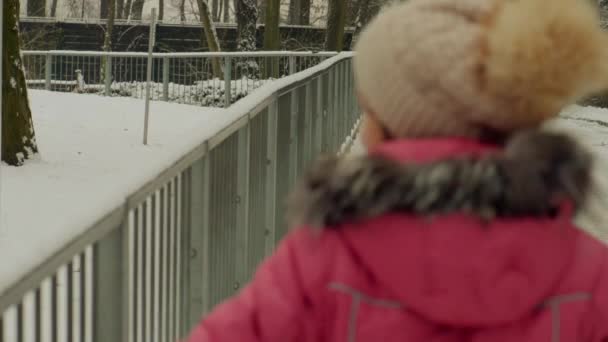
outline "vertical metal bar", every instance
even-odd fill
[[[251,122],[249,121],[246,125],[241,128],[238,133],[237,179],[237,197],[236,246],[236,279],[239,286],[247,281],[248,275],[249,237],[249,192],[250,174]]]
[[[67,324],[68,326],[68,297],[68,279],[67,275],[68,271],[67,266],[63,266],[59,268],[56,276],[57,306],[57,341],[67,341],[68,339]]]
[[[72,329],[71,333],[73,342],[81,342],[81,331],[83,327],[81,318],[83,317],[83,312],[81,311],[82,305],[82,285],[80,276],[83,269],[81,262],[80,253],[72,258],[72,271],[73,275],[72,280]]]
[[[169,195],[168,190],[168,185],[164,185],[161,190],[161,205],[162,245],[162,275],[161,282],[162,280],[161,303],[161,341],[169,342],[168,331],[168,312],[169,294],[168,287],[170,275],[168,271],[169,245],[168,236],[169,238],[168,213],[168,199]]]
[[[323,119],[324,115],[323,104],[323,76],[321,75],[316,78],[314,82],[316,82],[316,98],[315,111],[316,111],[314,127],[314,145],[313,149],[315,155],[321,153],[323,150],[323,146],[325,138],[324,134],[325,130],[323,126]]]
[[[177,342],[181,337],[182,319],[182,279],[183,275],[182,268],[182,235],[181,222],[182,224],[181,216],[182,184],[183,180],[180,172],[175,179],[176,195],[174,212],[175,218],[175,243],[176,247],[175,252],[176,265],[175,280],[175,331],[174,338]]]
[[[36,339],[37,322],[36,317],[36,305],[35,301],[36,299],[35,292],[28,292],[23,298],[23,315],[22,320],[24,324],[22,334],[23,342],[38,342]]]
[[[152,275],[153,263],[153,231],[151,209],[151,198],[147,197],[143,205],[144,211],[144,223],[142,227],[145,234],[144,243],[145,247],[144,266],[144,274],[145,272],[144,281],[144,303],[142,310],[144,317],[144,340],[148,341],[152,340],[150,336],[152,331],[152,319],[151,321],[152,313],[152,285],[153,279]]]
[[[163,78],[162,76],[163,82],[163,100],[165,101],[169,101],[169,78],[170,74],[169,72],[170,68],[169,57],[163,57]]]
[[[297,100],[298,88],[291,90],[290,95],[290,122],[289,145],[289,175],[288,186],[291,187],[295,182],[297,177],[298,165],[298,129],[300,129],[298,126],[298,98]]]
[[[313,104],[312,99],[312,82],[314,82],[314,79],[309,79],[305,86],[305,98],[300,100],[304,102],[305,107],[304,112],[305,117],[304,122],[305,127],[302,129],[305,129],[304,136],[304,157],[303,159],[306,164],[299,167],[305,167],[311,160],[313,156],[312,147],[313,132],[314,128],[312,121]]]
[[[153,317],[153,323],[152,341],[160,342],[160,290],[161,286],[160,273],[160,267],[161,263],[160,259],[161,251],[161,232],[162,228],[160,224],[159,191],[157,191],[152,194],[152,225],[154,246],[153,249],[153,301],[153,307],[151,308]]]
[[[0,335],[0,340],[4,342],[18,342],[19,337],[18,326],[18,312],[17,307],[18,306],[14,305],[10,307],[0,316],[2,319],[0,323],[2,323],[2,335]]]
[[[289,75],[292,75],[296,73],[297,72],[296,65],[296,57],[294,56],[289,56]]]
[[[225,85],[224,83],[225,101],[224,105],[226,109],[230,106],[231,102],[231,87],[232,79],[231,81],[232,75],[232,61],[231,57],[227,56],[225,59],[224,75],[224,79]]]
[[[204,156],[193,164],[191,168],[191,173],[190,208],[189,212],[190,216],[190,255],[189,270],[190,274],[189,295],[189,315],[188,320],[190,326],[194,326],[199,321],[201,317],[209,308],[209,297],[208,286],[209,282],[206,277],[209,273],[209,261],[207,256],[208,250],[207,246],[209,242],[209,189],[210,191],[209,167],[210,159],[207,151]]]
[[[135,242],[136,250],[135,277],[135,303],[134,307],[135,321],[135,340],[138,342],[144,342],[144,332],[145,328],[143,308],[144,299],[145,285],[143,284],[145,275],[145,265],[144,261],[145,255],[145,240],[144,217],[142,205],[139,205],[135,210],[135,231],[136,240]]]
[[[45,89],[47,90],[51,90],[51,86],[52,70],[53,57],[50,52],[46,54],[45,71]]]
[[[148,47],[147,68],[147,72],[145,104],[145,110],[144,133],[143,144],[147,146],[148,138],[149,110],[150,102],[150,92],[152,68],[153,58],[153,52],[155,41],[156,14],[156,8],[152,8],[152,18],[150,26],[150,34]]]
[[[94,341],[129,341],[126,324],[127,303],[129,299],[126,295],[126,276],[129,271],[129,264],[125,262],[127,253],[127,228],[123,221],[123,226],[110,232],[105,238],[96,243],[93,256],[94,288]]]
[[[112,57],[108,54],[105,59],[104,76],[104,86],[105,92],[104,92],[106,96],[111,96],[112,73]]]
[[[168,310],[168,327],[169,339],[172,341],[175,335],[174,331],[175,323],[174,325],[175,313],[174,309],[175,307],[175,288],[174,284],[175,272],[175,244],[174,229],[175,231],[174,220],[175,192],[174,180],[171,180],[168,186],[169,190],[168,224],[168,249],[169,255],[168,260],[169,264],[168,273],[168,281],[169,279],[168,292],[169,303]]]
[[[52,333],[53,328],[52,327],[52,287],[53,285],[50,278],[46,278],[41,284],[40,289],[40,332],[41,342],[52,342],[53,338]]]
[[[275,212],[277,203],[276,192],[277,194],[277,126],[278,104],[278,99],[275,97],[269,105],[267,112],[267,136],[266,157],[267,161],[266,176],[266,200],[265,198],[266,208],[265,218],[266,226],[266,243],[265,247],[266,255],[270,255],[274,250],[276,230]]]

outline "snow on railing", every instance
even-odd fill
[[[228,106],[270,80],[287,76],[311,67],[330,57],[335,56],[335,52],[291,52],[287,51],[263,52],[221,52],[153,53],[151,60],[147,53],[133,52],[59,51],[22,51],[27,80],[28,87],[55,91],[91,93],[109,96],[144,98],[147,79],[147,67],[149,60],[152,65],[151,86],[151,99],[156,100],[206,106]],[[213,59],[220,60],[223,68],[221,75],[214,75],[212,64]]]
[[[141,187],[79,236],[75,236],[53,255],[40,260],[37,268],[21,271],[17,279],[9,280],[9,288],[0,288],[0,339],[4,342],[39,341],[176,341],[185,336],[199,319],[215,305],[243,287],[260,261],[271,253],[288,228],[283,219],[282,201],[302,171],[317,154],[347,150],[359,120],[359,109],[355,99],[351,54],[341,54],[304,71],[266,84],[228,109],[226,115],[236,118],[231,124],[216,131],[212,137],[193,146],[170,166]]]

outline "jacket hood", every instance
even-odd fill
[[[381,283],[408,308],[427,319],[442,324],[469,327],[500,325],[518,320],[529,314],[550,296],[571,260],[578,233],[571,223],[574,208],[582,204],[589,187],[591,156],[566,135],[532,132],[516,136],[502,149],[472,141],[456,139],[397,141],[383,146],[368,156],[344,159],[329,158],[317,165],[298,187],[291,198],[290,209],[292,223],[325,229],[337,230],[358,260],[374,280]]]

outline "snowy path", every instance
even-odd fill
[[[0,187],[1,205],[0,220],[0,269],[0,293],[20,277],[64,245],[68,241],[88,228],[104,215],[124,203],[125,198],[174,162],[182,155],[216,133],[235,119],[236,114],[224,110],[157,102],[151,104],[149,146],[142,146],[142,135],[144,102],[140,100],[38,91],[31,91],[31,102],[36,132],[41,152],[39,160],[29,161],[23,168],[15,168],[2,164]]]

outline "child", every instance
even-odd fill
[[[575,210],[583,206],[591,190],[591,156],[567,136],[541,132],[538,128],[573,100],[608,86],[608,46],[592,8],[583,0],[411,0],[381,13],[363,33],[356,48],[355,73],[364,119],[361,135],[369,156],[323,160],[302,182],[290,202],[290,221],[297,226],[259,270],[249,286],[208,315],[191,335],[190,342],[398,341],[608,341],[608,248],[571,224]]]

